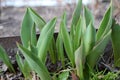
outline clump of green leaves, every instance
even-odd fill
[[[96,29],[94,27],[94,18],[91,12],[87,7],[83,7],[82,4],[82,0],[78,0],[78,3],[73,14],[70,32],[67,29],[67,24],[66,26],[67,21],[66,17],[66,13],[63,14],[62,17],[60,25],[60,29],[56,41],[53,35],[56,22],[56,18],[54,18],[48,22],[46,23],[42,17],[37,14],[32,8],[27,8],[22,24],[21,31],[21,36],[22,46],[21,44],[17,44],[19,49],[25,58],[23,60],[17,52],[16,59],[19,67],[26,79],[31,79],[32,75],[29,73],[33,72],[37,73],[41,80],[52,80],[50,79],[57,80],[67,80],[71,72],[72,73],[79,79],[82,80],[98,80],[99,73],[95,74],[96,76],[91,75],[91,72],[94,71],[94,68],[100,57],[103,54],[107,44],[110,40],[112,33],[112,42],[114,51],[115,65],[119,67],[120,56],[119,55],[120,46],[119,42],[120,40],[117,35],[120,31],[120,27],[118,24],[114,24],[112,21],[112,1],[103,18],[99,27],[98,31],[96,33]],[[46,65],[45,66],[47,55],[49,53],[52,62],[54,65],[57,61],[61,61],[62,65],[62,68],[56,70],[59,70],[51,74],[49,71],[48,72]],[[106,75],[100,73],[100,75],[104,76],[100,80],[109,79],[112,74],[115,74],[110,72]],[[7,62],[11,60],[7,57],[2,60],[7,64],[7,66],[12,66]],[[40,35],[37,40],[36,33],[36,28],[38,28],[40,32]],[[1,54],[5,52],[1,47],[0,52]],[[13,70],[12,67],[10,67],[10,70]],[[83,14],[82,11],[81,11],[83,8]],[[67,57],[65,55],[66,53]],[[8,55],[3,55],[6,56]],[[115,75],[116,78],[116,73]]]
[[[31,28],[30,30],[32,31],[30,33],[26,33],[26,34],[27,35],[22,35],[21,38],[24,45],[24,41],[25,41],[29,42],[25,45],[30,45],[28,46],[23,45],[23,46],[18,44],[18,47],[23,54],[25,58],[25,59],[28,63],[31,69],[35,71],[42,80],[46,80],[44,79],[50,80],[51,78],[49,72],[48,73],[46,66],[45,68],[45,64],[47,53],[49,46],[50,42],[52,41],[52,37],[54,32],[54,28],[56,23],[56,18],[53,19],[49,22],[45,24],[43,29],[41,30],[39,31],[41,31],[40,34],[41,32],[39,39],[38,37],[38,41],[36,41],[36,35],[35,28],[37,27],[33,26],[33,29],[31,25],[30,29]],[[24,20],[24,21],[28,22],[27,21],[30,17],[32,18],[33,14],[28,13],[25,15]],[[26,32],[24,28],[25,26],[26,28],[27,23],[25,23],[22,25],[21,34],[25,34],[23,33]],[[37,14],[36,16],[34,12],[34,17],[33,21],[35,19],[35,21],[40,20],[42,21],[40,22],[45,22],[41,20],[41,17],[37,17],[36,19]],[[27,14],[29,14],[32,16],[27,17]],[[29,40],[28,38],[25,38],[29,36],[25,36],[28,35],[30,36]],[[28,23],[31,22],[32,22],[32,19],[31,20],[31,21],[29,19]],[[28,8],[27,12],[29,11],[29,9]],[[33,10],[31,9],[30,9],[31,12]],[[39,25],[39,23],[35,24],[38,25]],[[35,33],[35,35],[32,34]],[[20,62],[19,59],[18,62]],[[35,67],[36,65],[36,69]],[[34,23],[33,24],[34,26]],[[33,39],[35,40],[32,40]]]
[[[101,22],[100,26],[97,32],[96,31],[93,25],[94,21],[93,15],[87,7],[84,7],[84,11],[82,16],[82,14],[80,15],[81,12],[80,11],[82,6],[80,6],[81,2],[81,0],[79,0],[79,2],[77,6],[73,15],[73,18],[71,27],[70,34],[68,32],[66,26],[66,14],[64,14],[61,21],[60,32],[61,33],[59,33],[62,40],[61,41],[57,41],[59,42],[63,41],[63,44],[65,48],[65,50],[70,61],[72,66],[74,67],[75,65],[77,72],[78,77],[79,75],[80,80],[87,79],[89,79],[89,67],[93,69],[95,67],[96,63],[101,55],[102,55],[106,46],[110,39],[111,34],[112,18],[112,2],[110,5],[104,16],[102,21]],[[62,57],[61,59],[63,59]],[[87,73],[86,71],[87,69]],[[78,17],[75,17],[76,16]],[[59,36],[58,37],[59,39]]]

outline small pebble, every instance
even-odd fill
[[[2,69],[4,72],[7,71],[8,67],[4,64],[2,65]]]
[[[3,26],[0,26],[0,29],[3,29]]]

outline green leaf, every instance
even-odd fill
[[[31,45],[36,46],[37,42],[36,31],[35,23],[34,23],[31,30]]]
[[[83,43],[84,41],[85,51],[86,55],[88,55],[89,51],[91,51],[95,44],[96,35],[96,31],[92,24],[93,23],[90,23],[87,28],[86,32],[84,36],[84,40]]]
[[[77,72],[78,77],[79,75],[80,80],[84,80],[83,68],[84,66],[83,61],[84,63],[83,52],[83,46],[81,45],[75,52],[75,61]]]
[[[58,80],[68,80],[69,75],[69,71],[64,71],[66,72],[62,72],[60,75],[59,73]]]
[[[91,11],[86,7],[84,7],[84,14],[86,22],[86,24],[87,28],[90,22],[93,24],[94,24],[94,18]]]
[[[33,25],[33,21],[28,10],[28,8],[26,12],[22,23],[21,31],[20,35],[21,33],[21,40],[23,45],[27,48],[29,44],[30,41],[31,43],[31,29]]]
[[[80,17],[80,15],[82,8],[82,0],[78,0],[78,3],[74,11],[72,18],[72,22],[71,26],[74,26],[72,25],[76,26],[78,21]]]
[[[24,74],[23,61],[18,53],[16,55],[16,60],[19,67],[23,74]]]
[[[32,53],[33,51],[34,55],[38,55],[38,51],[36,47],[37,46],[34,46],[30,44],[29,48]]]
[[[96,44],[90,52],[87,57],[87,61],[89,66],[91,67],[89,68],[93,68],[98,60],[101,54],[102,55],[104,52],[104,50],[106,46],[110,39],[111,35],[111,30],[99,41],[101,42],[96,43]]]
[[[18,47],[24,56],[29,65],[31,69],[35,71],[37,73],[41,80],[51,80],[51,76],[50,76],[48,71],[45,65],[44,64],[39,58],[26,48],[19,44],[18,43]]]
[[[82,22],[81,18],[80,18],[77,24],[76,29],[75,35],[74,38],[74,50],[76,50],[80,45],[81,33],[81,28],[83,23],[80,22]]]
[[[97,34],[97,42],[99,40],[108,33],[111,27],[112,23],[112,1],[111,3],[103,18],[99,27]]]
[[[115,63],[114,66],[119,67],[120,67],[120,57],[115,61],[113,62]],[[115,58],[116,58],[116,57],[115,56]]]
[[[27,11],[26,11],[22,24],[21,31],[20,35],[21,33],[21,40],[23,44],[26,48],[28,48],[29,42],[33,44],[34,45],[36,45],[36,36],[35,23],[39,28],[41,30],[43,28],[46,23],[45,22],[34,10],[31,9],[33,8],[27,8]]]
[[[58,80],[57,75],[55,73],[52,77],[52,80]]]
[[[63,40],[62,39],[61,31],[60,30],[56,41],[56,49],[57,49],[57,54],[58,54],[57,56],[59,61],[60,60],[64,69],[65,68],[65,57],[64,56]],[[61,29],[60,29],[61,30]]]
[[[45,62],[46,58],[47,51],[51,41],[53,37],[54,30],[56,22],[56,18],[53,19],[45,25],[41,32],[41,34],[39,38],[37,43],[38,55],[40,59],[44,62]]]
[[[28,8],[29,13],[32,19],[38,27],[40,31],[41,31],[44,26],[46,23],[42,18],[42,17],[37,14],[32,8]]]
[[[54,38],[53,37],[51,43],[50,41],[49,49],[48,49],[52,63],[55,64],[57,60],[56,47]]]
[[[71,38],[73,38],[74,34],[75,28],[80,17],[80,15],[82,8],[82,0],[78,0],[78,3],[76,7],[72,16],[71,31],[70,29]]]
[[[6,52],[3,48],[4,47],[0,46],[0,58],[7,66],[10,71],[15,73],[15,71],[11,62]]]
[[[60,25],[61,29],[61,33],[63,42],[65,47],[65,50],[69,59],[71,60],[69,61],[73,64],[71,65],[74,66],[74,56],[73,49],[72,42],[70,38],[69,34],[67,30],[65,22],[66,22],[66,14],[64,14]]]
[[[87,28],[86,25],[85,16],[82,17],[81,15],[81,38],[82,40],[84,36]]]
[[[112,34],[111,35],[112,39],[112,43],[114,54],[114,64],[116,67],[120,67],[120,36],[119,38],[120,30],[120,25],[118,24],[113,24],[112,29]]]
[[[23,61],[19,54],[17,52],[16,56],[16,60],[19,67],[25,78],[26,79],[31,79],[32,78],[31,73],[30,75],[31,70],[26,60]]]

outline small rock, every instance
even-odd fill
[[[4,64],[2,65],[2,69],[4,72],[7,71],[8,67]]]
[[[3,26],[0,26],[0,29],[3,29]]]

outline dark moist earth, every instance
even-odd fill
[[[4,37],[20,35],[20,28],[21,24],[26,8],[27,7],[22,7],[18,8],[14,7],[6,7],[2,8],[2,7],[0,8],[2,13],[0,15],[0,37]],[[57,32],[59,29],[59,25],[61,16],[65,10],[67,13],[67,24],[69,29],[69,27],[71,22],[71,18],[73,11],[75,7],[75,4],[69,5],[71,4],[68,4],[64,6],[50,7],[34,7],[33,9],[36,11],[48,22],[48,21],[56,16],[58,17],[58,21],[55,29],[56,29]],[[16,74],[10,73],[7,68],[4,64],[0,63],[0,70],[3,70],[1,71],[3,72],[0,71],[0,80],[24,80],[22,73],[20,72],[17,66],[17,64],[15,60],[14,55],[10,54],[12,55],[9,55],[9,56],[11,59],[16,70]],[[100,70],[102,70],[106,68],[109,70],[107,71],[112,71],[112,70],[116,71],[119,69],[115,68],[115,69],[112,68],[113,64],[113,60],[111,44],[108,44],[108,47],[106,48],[105,53],[106,55],[103,56],[98,65]],[[99,23],[102,18],[104,13],[107,8],[109,3],[101,3],[103,4],[99,4],[98,7],[93,13],[95,17],[95,27],[98,28]],[[51,64],[51,63],[48,59],[48,63],[47,66],[50,71],[56,67],[56,66],[60,66],[61,65],[59,61],[56,65]],[[120,23],[120,16],[119,13],[116,17],[117,22]],[[113,13],[116,14],[116,12]]]

